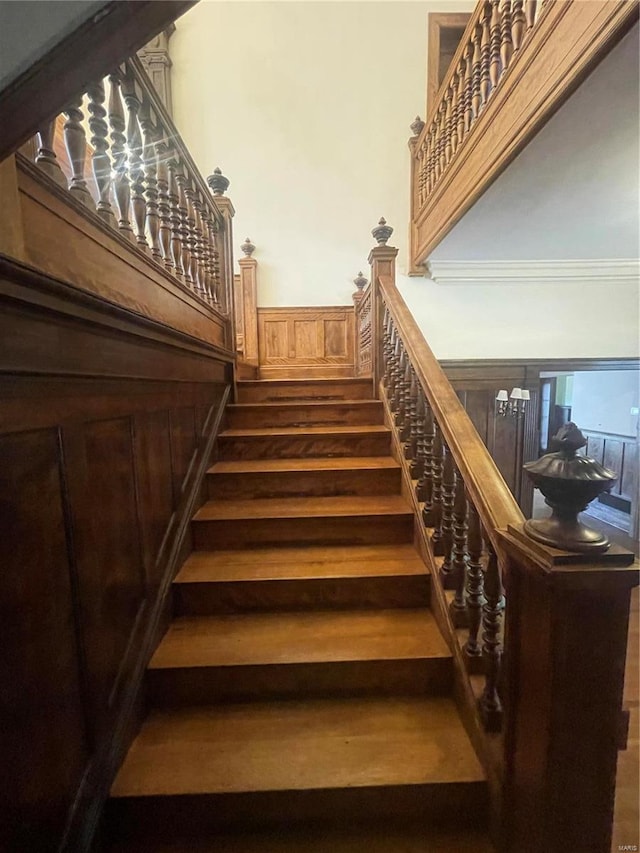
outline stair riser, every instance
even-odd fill
[[[370,823],[388,819],[403,822],[417,817],[430,827],[445,826],[482,828],[486,826],[489,809],[486,783],[470,782],[358,788],[354,787],[331,790],[257,792],[221,795],[187,795],[168,797],[156,796],[112,799],[109,804],[109,824],[118,828],[120,837],[167,838],[182,833],[191,837],[224,828],[271,827],[318,822],[325,826],[352,826],[358,822]]]
[[[201,705],[227,701],[242,701],[298,698],[302,699],[365,696],[406,696],[443,695],[451,688],[451,660],[447,658],[380,661],[357,661],[314,663],[231,666],[148,670],[147,675],[147,697],[155,708]]]
[[[266,402],[281,402],[303,401],[328,402],[361,399],[370,400],[373,396],[373,384],[371,380],[362,380],[347,382],[338,379],[333,381],[324,381],[315,385],[307,381],[275,383],[258,382],[254,383],[238,383],[238,402],[243,403]]]
[[[218,443],[221,459],[226,460],[258,459],[309,458],[368,456],[384,456],[390,453],[390,436],[386,433],[368,435],[343,435],[297,436],[293,435],[237,438],[221,436]]]
[[[200,616],[246,612],[339,609],[376,609],[428,607],[430,598],[430,579],[428,575],[419,576],[413,575],[403,576],[393,575],[388,577],[325,578],[298,580],[243,581],[220,583],[186,583],[174,584],[173,591],[174,612],[176,616]]]
[[[411,542],[413,537],[413,514],[400,515],[376,515],[321,518],[317,517],[265,519],[207,520],[191,522],[195,550],[238,549],[261,547],[293,547],[307,545],[357,545],[401,543]]]
[[[396,469],[336,470],[302,472],[291,471],[283,472],[260,472],[221,474],[209,474],[207,480],[209,498],[214,499],[239,499],[287,497],[358,496],[373,496],[398,494],[400,487],[400,471]]]
[[[288,427],[308,425],[333,425],[338,426],[383,424],[383,410],[382,403],[377,401],[369,401],[357,405],[343,404],[305,405],[301,403],[276,407],[256,405],[249,408],[236,408],[232,406],[227,409],[227,428],[236,429],[254,429],[270,427]]]

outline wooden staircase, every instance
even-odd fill
[[[390,455],[390,432],[384,424],[382,403],[371,399],[371,380],[241,381],[238,403],[228,407],[227,427],[218,440],[219,458],[207,474],[208,500],[192,519],[194,549],[173,583],[174,618],[151,661],[147,673],[148,715],[113,785],[107,816],[114,851],[338,852],[491,851],[486,832],[487,792],[485,777],[452,701],[452,657],[429,609],[430,576],[413,543],[413,513],[401,492],[401,467]]]

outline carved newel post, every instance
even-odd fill
[[[554,548],[581,553],[602,553],[609,548],[609,540],[605,535],[586,526],[578,520],[578,514],[586,509],[587,505],[602,493],[611,489],[618,478],[615,473],[603,467],[596,460],[584,455],[578,455],[577,451],[586,446],[587,441],[576,425],[570,422],[563,426],[552,440],[551,446],[555,451],[523,466],[534,485],[542,492],[548,506],[552,507],[552,516],[546,519],[533,519],[526,522],[524,530],[534,539]]]
[[[234,207],[230,199],[224,195],[231,183],[222,173],[218,166],[213,173],[206,178],[213,194],[215,205],[222,215],[224,222],[222,227],[216,224],[215,230],[214,277],[216,292],[216,301],[223,312],[229,314],[232,319],[232,326],[234,325],[233,250],[233,239],[232,222],[235,211]],[[235,348],[235,341],[227,341],[229,348]]]
[[[252,256],[256,247],[247,236],[241,246],[241,250],[244,256],[238,260],[240,271],[238,287],[236,294],[236,326],[237,338],[242,340],[242,353],[245,361],[257,366],[259,361],[258,348],[257,293],[257,262]]]
[[[386,245],[393,232],[393,228],[387,224],[383,216],[371,232],[377,244],[369,253],[368,261],[371,266],[371,277],[372,313],[371,326],[374,337],[372,341],[372,371],[376,389],[384,371],[382,347],[382,336],[378,333],[382,328],[382,324],[384,309],[380,295],[378,284],[381,276],[388,284],[395,285],[395,268],[398,249]]]
[[[355,306],[357,306],[361,299],[363,295],[364,289],[368,283],[367,279],[361,271],[360,271],[353,281],[356,287],[356,291],[352,294],[352,298]]]

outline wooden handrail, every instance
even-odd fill
[[[525,519],[517,503],[445,374],[434,355],[392,279],[381,274],[377,280],[385,303],[402,338],[406,350],[442,432],[479,514],[487,535],[496,549],[502,552],[502,541],[497,531],[507,529],[508,525],[520,525]]]

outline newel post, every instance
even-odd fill
[[[235,210],[231,200],[224,195],[229,186],[230,182],[221,172],[220,168],[216,168],[213,174],[206,178],[213,194],[215,203],[223,218],[222,234],[219,227],[216,233],[217,267],[220,289],[218,300],[223,310],[228,316],[230,321],[227,325],[226,336],[226,345],[228,349],[235,350],[235,313],[234,298],[233,233],[232,223]]]
[[[382,350],[382,339],[383,307],[378,285],[379,276],[389,277],[395,285],[395,266],[398,249],[385,245],[393,232],[393,228],[387,225],[385,219],[381,218],[378,224],[371,232],[378,244],[370,251],[368,259],[371,269],[372,321],[372,372],[374,384],[374,390],[376,394],[384,369]]]
[[[618,745],[624,738],[622,703],[630,596],[632,588],[638,584],[638,569],[632,554],[612,545],[607,554],[573,553],[558,550],[530,538],[522,527],[511,526],[501,534],[505,555],[506,612],[504,690],[505,783],[504,800],[504,849],[521,853],[556,853],[567,850],[588,850],[592,853],[610,853]]]
[[[243,346],[243,357],[246,362],[257,366],[259,362],[258,345],[257,296],[257,261],[252,257],[255,247],[247,236],[241,247],[244,256],[238,262],[240,269],[240,277],[236,308],[237,316],[237,330],[242,326]]]

